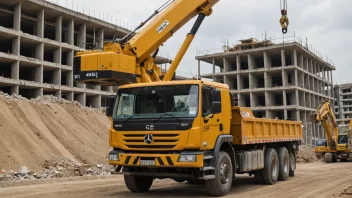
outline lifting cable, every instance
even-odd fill
[[[281,15],[282,15],[280,19],[280,23],[282,28],[282,33],[285,34],[286,34],[288,30],[287,29],[289,24],[289,20],[287,16],[287,0],[280,0],[280,5]]]

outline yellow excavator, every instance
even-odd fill
[[[324,157],[326,150],[326,140],[324,139],[318,139],[318,141],[317,139],[315,143],[315,147],[314,149],[315,153],[318,158]]]
[[[326,163],[330,163],[335,162],[339,159],[342,161],[347,161],[351,156],[351,151],[350,144],[351,140],[350,135],[346,134],[339,134],[338,127],[335,116],[331,107],[330,100],[326,99],[318,108],[317,111],[313,114],[312,118],[314,123],[319,123],[323,126],[326,136],[326,143],[324,159]]]

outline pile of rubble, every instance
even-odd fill
[[[53,159],[45,161],[42,166],[45,169],[40,173],[36,173],[30,170],[24,166],[21,167],[18,172],[11,170],[0,170],[0,181],[11,181],[28,180],[32,180],[50,178],[73,177],[81,176],[102,175],[110,175],[113,170],[114,172],[114,167],[109,165],[99,164],[93,164],[95,165],[87,164],[81,164],[66,158],[58,157],[54,157]]]
[[[297,153],[297,160],[296,158],[297,163],[308,163],[317,162],[318,160],[317,156],[316,155],[313,147],[308,145],[302,145],[299,147],[299,151]]]

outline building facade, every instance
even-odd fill
[[[77,83],[73,79],[73,57],[77,52],[85,49],[88,44],[96,44],[101,48],[105,39],[121,38],[131,31],[103,21],[68,9],[52,3],[42,0],[0,0],[0,90],[9,94],[18,94],[28,98],[34,98],[39,96],[51,94],[71,101],[75,100],[84,105],[98,108],[104,105],[106,97],[112,94],[117,87],[95,86]],[[160,64],[169,62],[167,58],[158,57],[156,62]]]
[[[197,56],[199,71],[201,62],[211,64],[213,68],[213,73],[201,75],[204,78],[210,78],[217,82],[228,83],[231,92],[237,100],[239,106],[247,107],[251,107],[255,116],[260,117],[295,120],[303,121],[304,143],[309,144],[314,144],[316,139],[325,137],[321,126],[312,123],[310,118],[321,102],[326,99],[333,100],[333,95],[332,72],[336,68],[315,55],[300,44],[296,42],[281,44],[274,44],[266,41],[262,42],[258,42],[253,39],[248,39],[231,49],[219,53]]]
[[[348,128],[350,121],[352,118],[352,83],[346,83],[348,84],[343,84],[337,85],[334,87],[335,97],[335,103],[334,105],[335,113],[338,125],[339,125],[340,131],[344,131]]]

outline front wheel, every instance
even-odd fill
[[[153,182],[153,178],[145,176],[136,176],[126,175],[125,174],[124,179],[126,186],[131,192],[140,193],[148,192],[151,187]],[[124,168],[125,172],[127,170],[129,170]]]
[[[233,174],[232,164],[231,160],[229,156],[226,152],[221,151],[218,155],[216,162],[215,175],[215,179],[210,180],[206,180],[205,183],[208,193],[212,196],[218,196],[216,197],[227,195],[230,190],[232,184]]]

